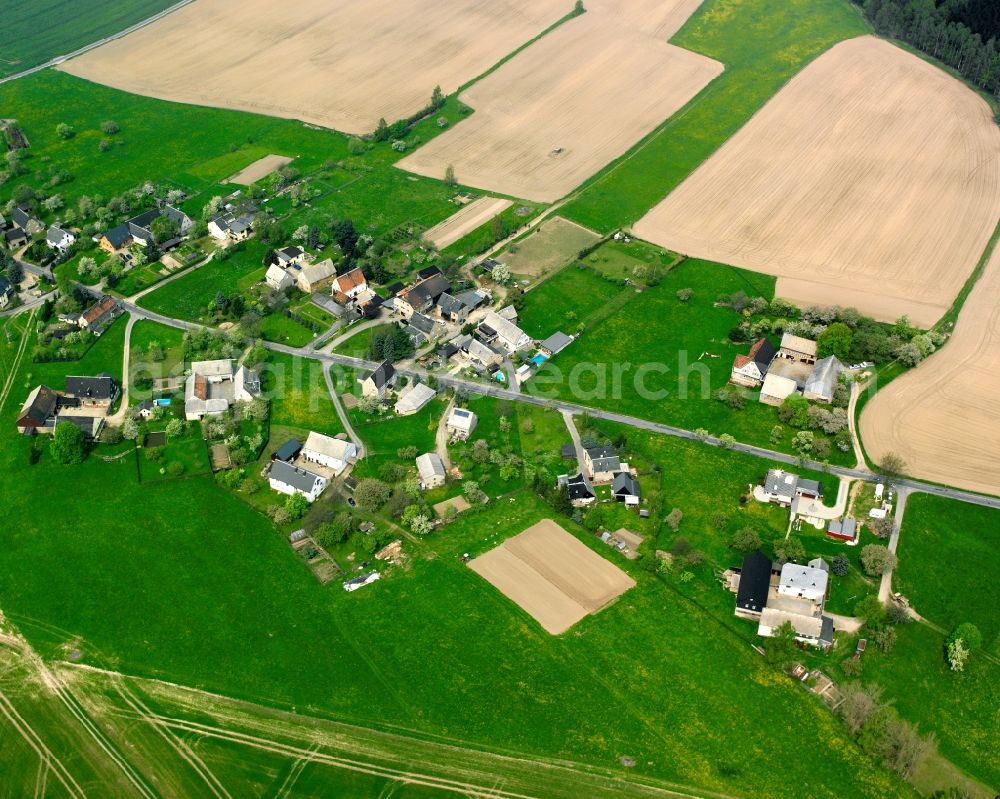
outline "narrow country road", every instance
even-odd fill
[[[353,429],[341,399],[337,392],[331,373],[332,363],[324,363],[323,368],[324,378],[332,401],[339,418],[349,438],[356,445],[359,460],[365,457],[365,447],[363,442]]]
[[[897,550],[900,531],[908,498],[913,489],[906,487],[897,486],[895,515],[893,527],[888,543],[888,550],[894,554]],[[892,570],[882,575],[878,596],[881,602],[886,603],[891,595],[892,585]]]
[[[451,473],[452,467],[447,445],[448,441],[447,425],[447,421],[454,405],[454,398],[449,403],[441,417],[438,424],[435,441],[436,451],[442,462],[446,472]]]
[[[126,325],[124,341],[120,405],[118,411],[106,420],[107,424],[114,425],[119,425],[124,421],[125,413],[129,405],[129,387],[130,377],[129,373],[130,361],[130,341],[134,325],[139,320],[135,315],[130,313]]]
[[[863,386],[855,382],[852,386],[847,412],[849,431],[851,435],[853,448],[856,459],[856,468],[867,470],[867,464],[858,433],[856,425],[856,409],[858,400],[863,390]]]
[[[567,410],[562,410],[561,413],[570,436],[575,450],[577,463],[578,474],[586,474],[584,450],[577,426],[576,427],[572,412]]]

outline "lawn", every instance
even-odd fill
[[[399,458],[396,451],[411,446],[416,448],[417,455],[435,451],[435,439],[438,422],[444,410],[445,404],[441,398],[436,398],[417,413],[407,416],[367,417],[358,408],[349,412],[355,431],[365,444],[367,456],[354,470],[357,477],[376,477],[381,466],[387,463],[399,463],[408,468],[415,469],[414,458]]]
[[[158,447],[145,446],[135,449],[141,483],[145,484],[159,481],[184,479],[197,475],[210,475],[212,471],[207,446],[201,434],[200,424],[189,422],[183,435],[175,439],[167,439],[165,445]],[[173,463],[179,463],[181,471],[173,475],[170,470]],[[162,430],[165,423],[149,425],[151,430]]]
[[[993,581],[982,579],[981,568],[997,563],[1000,556],[1000,511],[954,501],[926,494],[915,494],[908,499],[900,535],[899,548],[900,566],[893,576],[893,588],[906,596],[917,611],[930,621],[950,631],[961,622],[973,622],[983,635],[985,649],[1000,657],[1000,619],[997,614],[1000,603],[1000,588]]]
[[[333,351],[339,354],[364,359],[369,358],[369,349],[372,338],[376,332],[390,330],[397,326],[393,323],[377,325],[356,332],[337,346]],[[351,332],[350,327],[344,332]]]
[[[267,315],[262,318],[260,328],[262,338],[271,341],[286,344],[290,346],[301,347],[311,341],[317,334],[294,319],[279,311]]]
[[[528,334],[538,338],[546,338],[558,329],[573,335],[590,315],[627,290],[620,281],[606,279],[593,270],[580,266],[569,266],[525,294],[522,307],[519,313],[519,324]]]
[[[171,6],[175,0],[88,0],[72,2],[68,0],[36,0],[28,4],[11,4],[5,6],[3,15],[4,23],[0,31],[0,77],[30,68],[58,56],[67,54],[135,24]]]
[[[324,379],[322,367],[318,362],[287,355],[271,352],[266,363],[260,370],[264,396],[271,401],[271,424],[321,432],[333,436],[343,431]]]
[[[741,321],[738,314],[715,303],[718,296],[743,290],[748,296],[774,297],[774,277],[689,258],[664,274],[659,285],[639,291],[633,288],[613,294],[606,305],[581,318],[587,328],[579,339],[544,365],[528,384],[530,393],[599,407],[692,430],[703,427],[715,435],[730,433],[739,441],[792,453],[793,429],[785,427],[780,441],[771,441],[772,428],[779,423],[777,408],[759,403],[751,393],[743,409],[736,411],[714,397],[716,392],[728,386],[734,355],[748,352],[750,343],[734,344],[728,339],[729,331]],[[555,320],[563,307],[573,307],[559,286],[580,276],[581,271],[573,267],[539,287],[539,293],[551,286],[550,294],[527,293],[521,319],[544,320],[546,308]],[[830,461],[836,463],[853,463],[853,454],[831,447]],[[571,297],[573,302],[589,310],[592,301],[584,294]],[[685,303],[676,298],[678,289],[691,288],[694,295]],[[583,287],[613,284],[595,275]]]
[[[856,9],[846,0],[707,0],[671,41],[679,46],[721,61],[726,70],[676,114],[590,182],[559,213],[597,231],[610,232],[633,223],[688,176],[743,125],[770,98],[805,65],[839,41],[869,32]]]
[[[184,369],[183,331],[148,320],[139,320],[133,325],[130,343],[130,401],[134,402],[151,396],[151,391],[142,391],[137,388],[134,382],[136,376],[146,374],[154,378],[181,375]],[[164,356],[162,360],[153,360],[150,356],[150,345],[157,345],[163,349]]]

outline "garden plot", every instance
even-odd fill
[[[580,251],[595,244],[600,239],[599,235],[588,229],[557,215],[546,220],[524,237],[510,245],[496,258],[509,267],[513,275],[533,277],[541,276],[568,263],[576,257]]]
[[[77,76],[142,95],[200,105],[243,110],[304,121],[353,133],[371,132],[381,116],[390,121],[409,116],[427,105],[436,84],[447,94],[478,75],[565,15],[571,6],[564,0],[465,0],[459,4],[420,0],[404,4],[385,0],[330,2],[310,0],[281,4],[266,0],[198,0],[156,22],[66,63],[60,68]]]
[[[961,311],[954,332],[947,344],[915,369],[895,379],[866,404],[861,415],[859,431],[869,456],[877,463],[890,451],[903,456],[907,472],[917,477],[988,494],[1000,494],[1000,424],[1000,326],[1000,248],[996,249]]]
[[[496,217],[513,204],[511,200],[500,198],[482,197],[467,205],[424,233],[423,237],[438,249],[442,250]]]
[[[635,581],[624,572],[588,548],[552,520],[542,520],[494,549],[470,561],[470,568],[489,582],[533,617],[548,633],[560,635],[587,615],[595,612],[635,585]]]
[[[981,255],[1000,215],[1000,134],[987,104],[959,82],[924,61],[884,41],[865,36],[838,44],[799,74],[738,133],[635,226],[637,236],[684,253],[780,276],[776,294],[798,302],[853,306],[877,318],[890,321],[905,313],[920,326],[930,326],[945,312]]]
[[[477,110],[475,114],[398,163],[401,167],[428,177],[443,178],[450,164],[459,183],[530,200],[548,202],[561,198],[671,116],[724,69],[720,63],[665,42],[700,4],[700,0],[676,0],[658,3],[646,0],[621,3],[593,0],[584,14],[566,23],[463,92],[460,99]]]

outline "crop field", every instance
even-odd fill
[[[686,106],[625,155],[587,184],[561,210],[564,216],[605,234],[632,225],[677,186],[743,125],[780,88],[814,58],[839,41],[868,32],[857,10],[846,0],[706,0],[670,43],[724,63],[726,69]]]
[[[595,612],[635,585],[635,581],[607,560],[585,546],[550,519],[545,519],[471,561],[469,567],[524,610],[551,634],[563,633],[587,615]]]
[[[459,100],[477,110],[475,114],[400,162],[399,167],[440,180],[451,165],[460,184],[547,203],[563,196],[620,155],[673,114],[723,70],[722,64],[665,42],[700,4],[700,0],[674,0],[665,4],[645,0],[623,6],[610,0],[589,1],[586,13],[571,20],[520,53],[491,74],[462,92]]]
[[[570,262],[583,249],[594,244],[599,240],[599,236],[591,231],[557,216],[545,220],[524,237],[510,244],[496,257],[510,268],[511,273],[517,277],[540,278]]]
[[[869,457],[878,462],[890,451],[904,457],[907,472],[918,477],[989,494],[1000,494],[1000,464],[996,456],[1000,442],[1000,407],[998,373],[1000,366],[1000,310],[996,304],[1000,287],[1000,247],[994,251],[984,271],[963,306],[949,342],[910,372],[898,377],[871,398],[861,413],[859,431]]]
[[[152,25],[64,64],[61,68],[77,76],[139,94],[194,104],[236,109],[295,119],[355,134],[373,131],[380,117],[391,121],[407,117],[427,105],[436,84],[449,94],[560,19],[571,7],[565,0],[515,0],[499,5],[482,0],[466,3],[460,11],[429,0],[407,4],[403,9],[389,0],[336,6],[315,0],[280,7],[267,0],[199,0]]]
[[[442,250],[496,217],[512,205],[512,201],[504,198],[482,197],[468,204],[438,224],[424,232],[423,237],[438,249]]]
[[[978,260],[1000,215],[1000,135],[987,104],[961,83],[921,59],[880,39],[861,37],[837,45],[800,73],[746,126],[633,228],[638,236],[683,253],[778,275],[777,294],[801,304],[851,305],[880,320],[891,321],[906,313],[917,326],[930,327],[944,314]]]
[[[3,10],[3,24],[0,28],[0,77],[28,69],[55,57],[67,54],[135,24],[173,5],[176,0],[55,0],[34,0],[24,4],[5,4]]]

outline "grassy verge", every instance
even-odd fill
[[[726,71],[660,127],[590,181],[559,211],[563,216],[605,233],[631,224],[665,196],[728,139],[799,70],[838,41],[868,32],[864,22],[846,0],[707,0],[672,40],[673,44],[722,61]]]

